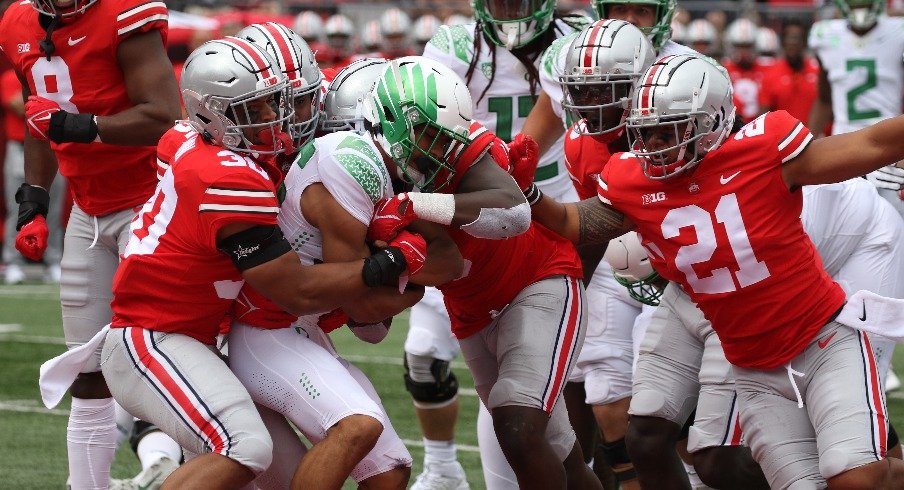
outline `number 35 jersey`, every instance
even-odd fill
[[[833,133],[838,134],[851,132],[871,125],[881,120],[901,114],[904,85],[904,18],[880,16],[877,25],[862,37],[855,34],[848,28],[846,19],[823,20],[817,23],[811,28],[808,44],[820,61],[830,83],[833,115]]]
[[[51,33],[56,52],[49,59],[40,51],[39,44],[46,34],[38,15],[29,2],[19,1],[10,6],[0,22],[0,48],[27,80],[31,93],[55,101],[67,112],[103,115],[115,114],[134,106],[127,94],[124,76],[117,59],[117,49],[122,41],[135,34],[157,30],[166,42],[168,9],[162,1],[124,0],[102,0],[93,5],[74,21],[61,24]],[[75,202],[88,214],[99,216],[141,204],[150,196],[156,184],[154,169],[155,146],[128,147],[97,143],[50,143],[56,155],[61,174],[67,178]]]
[[[667,279],[680,283],[717,331],[729,361],[741,367],[757,369],[779,368],[799,354],[845,300],[843,290],[824,272],[821,261],[801,222],[802,192],[790,192],[781,175],[781,166],[804,150],[813,137],[804,125],[782,110],[759,116],[705,158],[691,173],[660,182],[645,177],[638,158],[629,152],[613,155],[600,176],[598,194],[602,202],[612,205],[634,222],[656,270]]]

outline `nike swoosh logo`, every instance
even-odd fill
[[[723,176],[720,176],[720,182],[723,186],[729,182],[742,172],[740,171],[737,172],[727,177]]]
[[[866,320],[866,316],[865,301],[863,301],[863,303],[862,316],[859,318],[860,320],[865,322]]]
[[[84,40],[87,36],[81,36],[83,37],[72,39],[74,38],[70,37],[69,36],[68,43],[69,46],[73,46],[79,43]]]
[[[818,345],[820,349],[824,349],[836,334],[837,330],[833,332],[828,336],[828,337],[822,340],[818,341]]]
[[[161,473],[157,473],[148,483],[147,485],[138,485],[137,484],[138,490],[147,490],[152,487],[153,483],[161,476]]]

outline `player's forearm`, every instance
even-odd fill
[[[570,203],[566,204],[560,203],[549,197],[544,195],[536,204],[531,207],[532,219],[536,222],[567,239],[573,243],[578,243],[579,237],[579,229],[577,219],[576,208],[576,203]]]
[[[343,310],[355,321],[361,323],[375,323],[394,316],[417,303],[423,296],[423,288],[407,290],[400,294],[397,287],[387,287],[371,288],[368,293],[357,300],[348,302],[342,305]]]
[[[524,124],[521,132],[532,137],[537,142],[540,155],[545,154],[561,136],[565,130],[563,122],[555,113],[552,108],[551,100],[547,93],[542,91]]]
[[[26,130],[24,140],[25,162],[25,182],[30,184],[39,186],[49,190],[54,179],[57,173],[58,168],[55,155],[51,149],[48,142],[36,140]]]
[[[312,266],[300,266],[301,271],[293,275],[292,281],[285,289],[285,294],[280,294],[278,298],[270,298],[290,313],[299,316],[329,311],[345,304],[350,304],[361,299],[374,289],[366,286],[363,281],[362,270],[363,260],[354,262],[317,264]],[[384,315],[381,319],[386,317],[391,315]]]
[[[112,116],[97,116],[98,133],[102,142],[115,145],[136,146],[155,146],[163,134],[173,126],[175,121],[182,115],[177,111],[173,111],[165,105],[158,105],[149,102],[137,105],[127,110]]]
[[[415,275],[408,278],[411,282],[426,286],[438,286],[457,279],[462,275],[463,267],[463,259],[456,245],[450,240],[432,241],[428,243],[427,258],[421,270]]]

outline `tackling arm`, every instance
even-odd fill
[[[526,199],[513,178],[498,165],[488,153],[484,155],[478,163],[468,169],[461,181],[455,194],[455,212],[451,224],[478,238],[503,239],[524,233],[530,227],[530,211]]]
[[[532,207],[532,215],[534,220],[553,231],[578,245],[601,244],[605,246],[610,240],[619,236],[634,228],[633,223],[618,211],[604,204],[596,197],[592,197],[580,202],[563,204],[545,195]]]
[[[320,230],[322,238],[322,256],[324,263],[336,263],[353,261],[367,257],[370,253],[365,241],[367,225],[359,221],[351,215],[339,204],[322,184],[313,184],[304,190],[299,204],[303,214],[309,222]],[[344,311],[352,318],[360,322],[380,322],[419,302],[423,291],[405,291],[401,295],[396,287],[381,286],[370,290],[366,296],[349,301],[343,301],[341,305]]]

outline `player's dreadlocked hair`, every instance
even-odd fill
[[[554,13],[552,22],[545,32],[524,46],[510,51],[521,63],[527,71],[531,97],[536,98],[539,81],[539,72],[534,63],[537,57],[557,39],[563,32],[555,20],[560,19],[567,25],[576,30],[582,29],[583,25],[581,21],[585,17],[574,14],[564,14]],[[469,85],[476,67],[482,43],[487,42],[490,50],[492,67],[493,67],[488,84],[478,98],[474,101],[475,105],[482,100],[495,78],[496,70],[496,53],[497,45],[485,39],[485,33],[483,23],[478,19],[476,24],[472,56],[466,74],[466,84]]]

